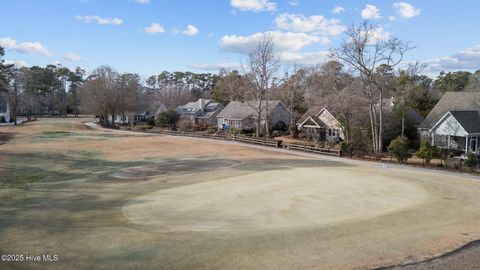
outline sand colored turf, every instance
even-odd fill
[[[9,140],[0,146],[0,254],[58,254],[61,260],[56,263],[35,262],[11,263],[0,262],[0,269],[304,269],[364,269],[418,260],[442,254],[480,237],[480,180],[471,176],[397,166],[381,171],[379,164],[310,155],[297,155],[281,150],[245,146],[237,143],[93,129],[86,126],[93,119],[44,119],[17,127],[0,127],[0,133],[8,133]]]
[[[124,215],[130,220],[138,224],[155,226],[160,230],[179,232],[197,231],[264,230],[320,225],[358,219],[365,219],[399,210],[419,203],[427,197],[427,193],[421,188],[389,177],[387,171],[371,177],[357,170],[324,168],[297,168],[280,173],[276,171],[267,171],[227,178],[217,181],[200,183],[164,190],[157,191],[132,199],[123,209]]]

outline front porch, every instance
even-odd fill
[[[432,138],[432,145],[442,148],[452,150],[462,151],[466,154],[471,153],[475,153],[476,155],[480,155],[480,152],[478,148],[478,143],[480,135],[453,136],[449,135],[443,135],[435,134]]]

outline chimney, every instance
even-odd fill
[[[198,102],[199,104],[200,110],[203,114],[204,111],[205,105],[205,100],[203,98],[199,98]]]

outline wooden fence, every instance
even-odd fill
[[[288,144],[284,146],[286,147],[286,149],[301,151],[313,153],[328,155],[335,156],[341,156],[341,152],[340,150],[325,148],[321,148],[313,146],[302,145],[298,144]]]
[[[273,147],[283,147],[284,149],[302,151],[310,153],[314,153],[318,154],[334,156],[341,156],[341,151],[335,149],[321,148],[313,146],[294,144],[291,143],[282,145],[282,140],[275,140],[267,138],[259,138],[251,137],[243,135],[221,135],[192,132],[171,131],[167,130],[155,130],[148,132],[177,136],[181,136],[212,139],[219,140],[231,140],[239,142],[260,145],[268,146]]]
[[[274,139],[261,138],[257,138],[244,136],[234,135],[233,138],[234,141],[238,141],[246,143],[262,145],[276,147],[280,147],[281,143],[281,141],[273,140]]]

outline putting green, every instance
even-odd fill
[[[134,223],[154,226],[162,231],[265,230],[288,228],[299,226],[313,226],[368,218],[393,212],[422,202],[427,196],[427,192],[422,188],[392,176],[394,170],[382,171],[373,168],[363,169],[357,167],[347,168],[324,167],[326,168],[295,168],[278,171],[266,171],[214,181],[200,183],[153,192],[133,199],[122,208],[124,216]]]

